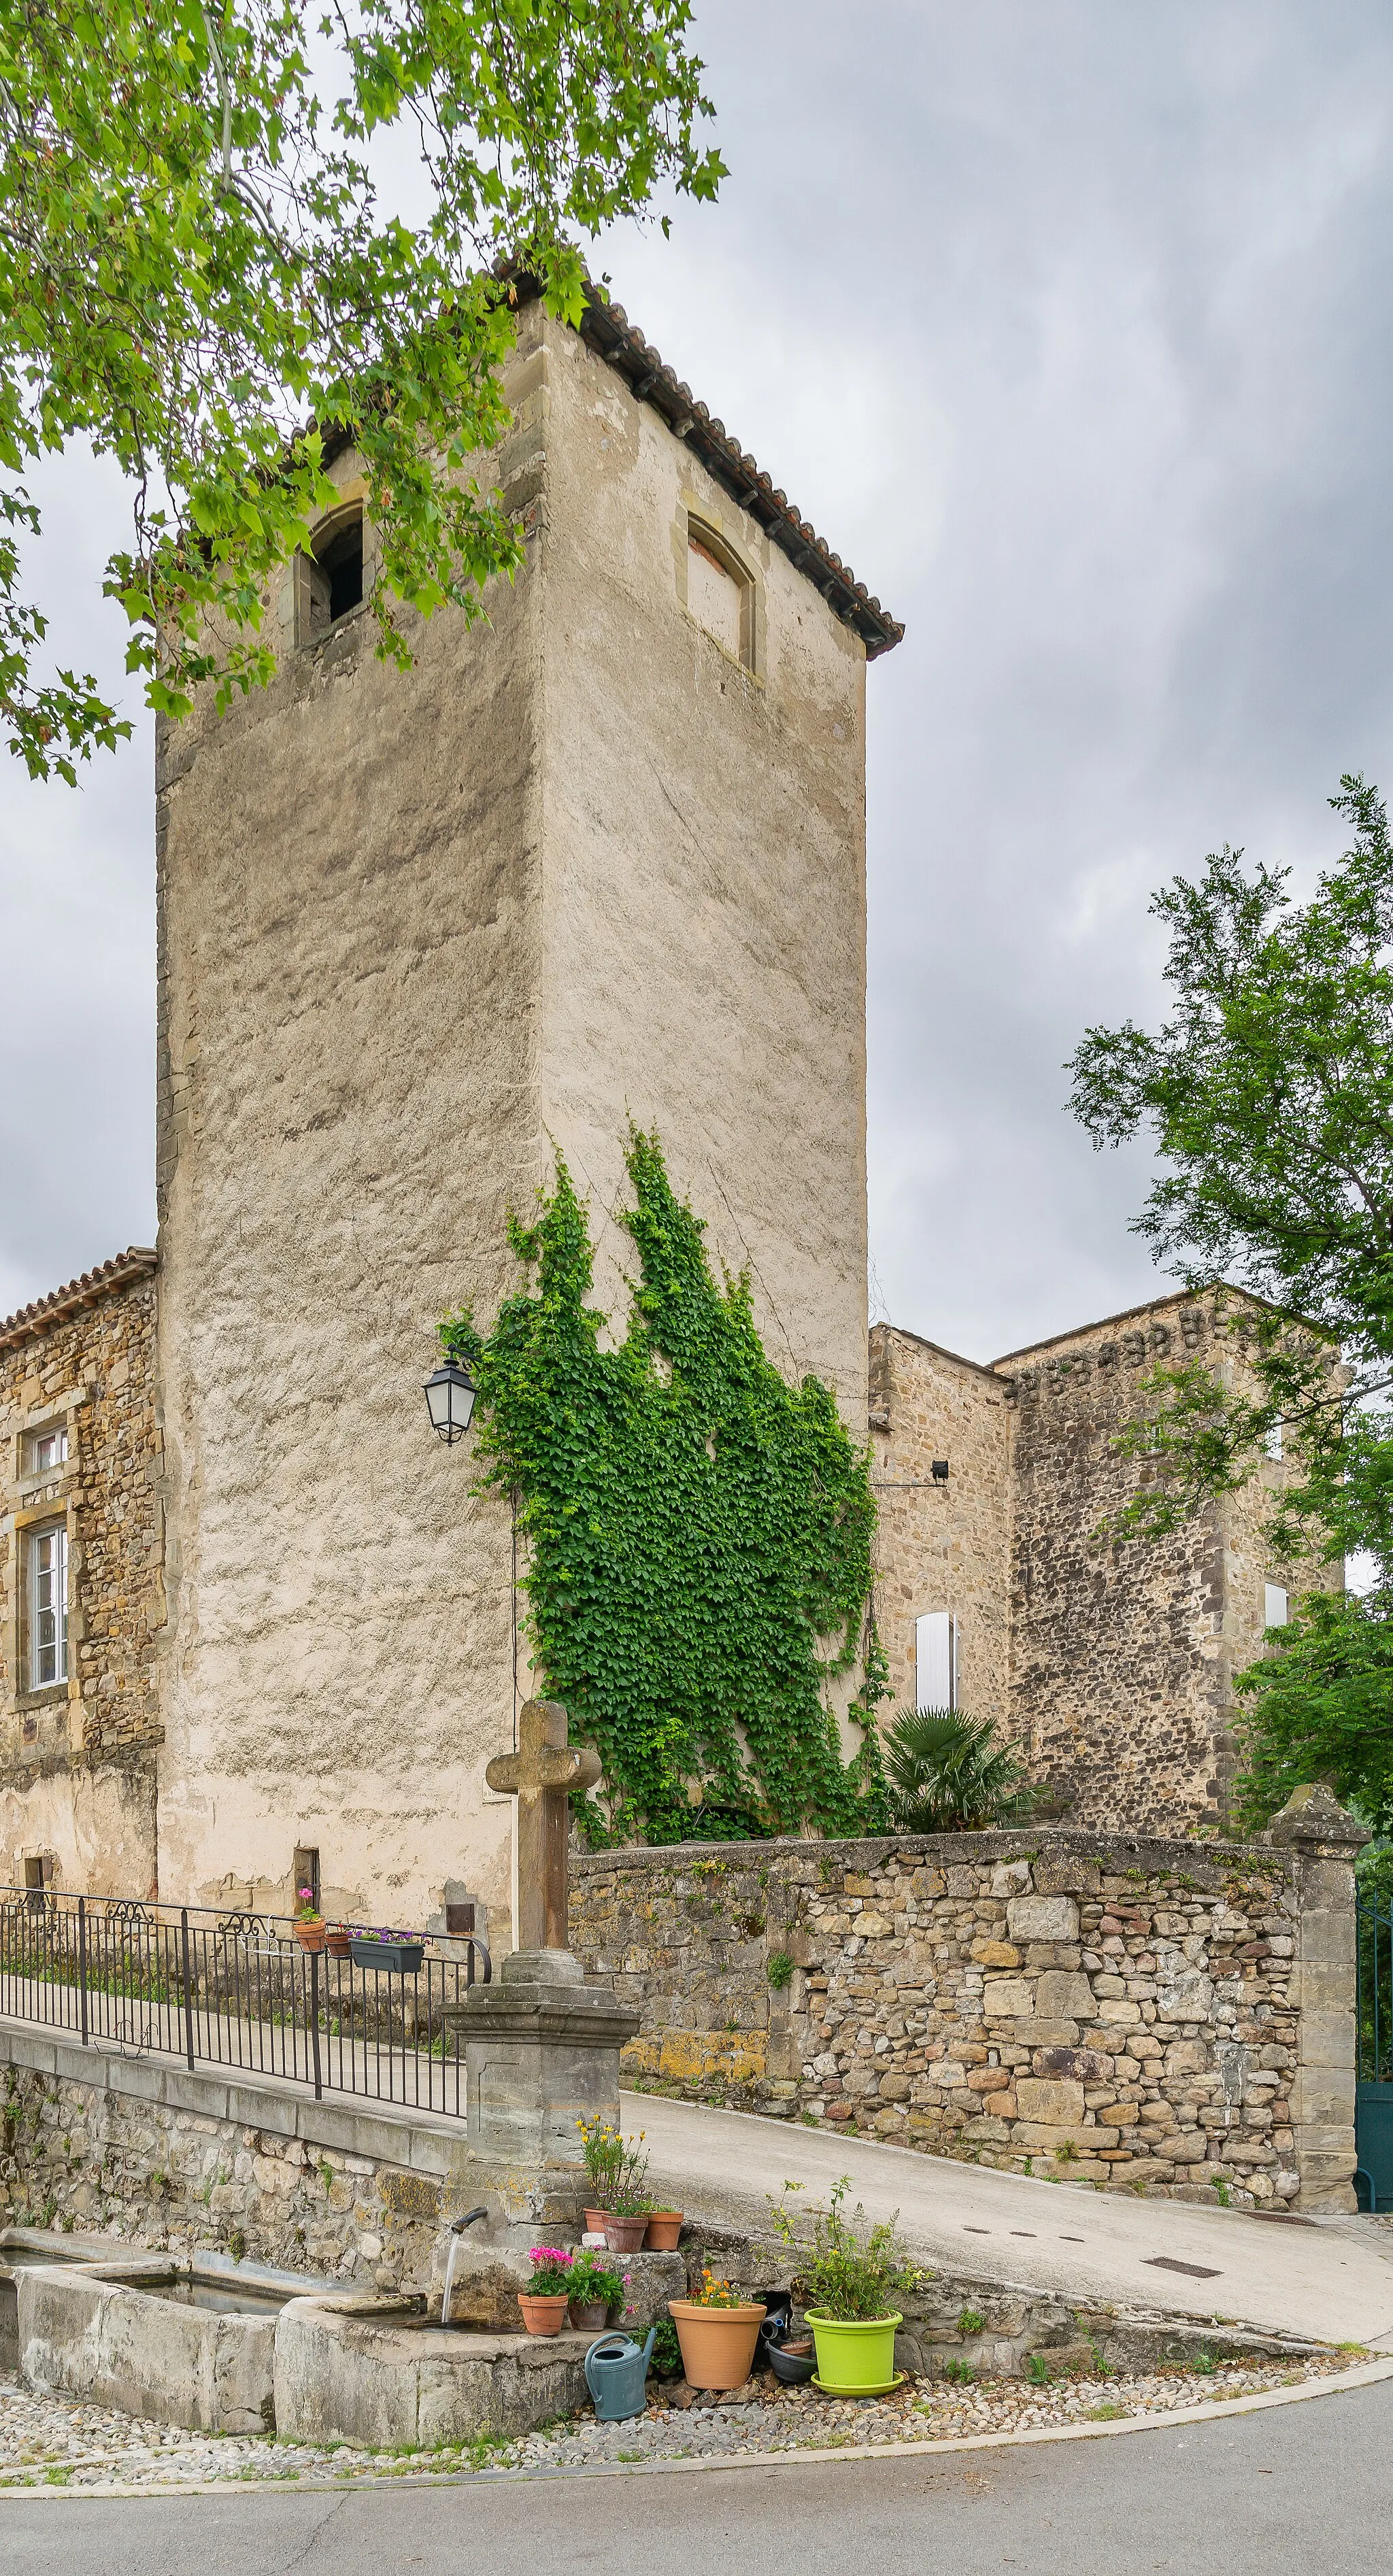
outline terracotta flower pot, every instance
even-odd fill
[[[593,2336],[603,2334],[608,2321],[608,2303],[602,2299],[585,2301],[570,2300],[568,2311],[570,2323],[574,2330]]]
[[[532,2336],[549,2337],[558,2335],[565,2324],[569,2299],[564,2291],[557,2294],[532,2294],[519,2291],[517,2295],[525,2329]]]
[[[327,1932],[326,1945],[328,1955],[337,1959],[347,1959],[350,1955],[350,1935],[344,1930],[331,1929]]]
[[[293,1926],[295,1937],[304,1952],[311,1954],[322,1953],[326,1944],[327,1928],[323,1922],[304,1922],[297,1920]]]
[[[669,2301],[668,2310],[676,2324],[686,2378],[691,2386],[723,2392],[743,2385],[750,2375],[760,2327],[767,2312],[762,2303],[744,2303],[735,2307],[709,2307],[685,2300]]]
[[[586,2232],[603,2233],[607,2223],[608,2213],[602,2209],[587,2207],[584,2214]]]
[[[676,2250],[684,2215],[682,2211],[656,2211],[649,2213],[644,2243],[647,2250]]]
[[[617,2254],[630,2254],[640,2250],[643,2245],[648,2222],[648,2214],[624,2215],[608,2212],[603,2215],[603,2226],[608,2250]]]

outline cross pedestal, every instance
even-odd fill
[[[518,1907],[515,1941],[519,1952],[569,1953],[568,1898],[569,1794],[593,1786],[601,1776],[601,1760],[591,1749],[569,1746],[567,1711],[560,1703],[540,1699],[527,1701],[520,1714],[518,1751],[489,1760],[485,1777],[490,1788],[516,1796],[516,1843]]]

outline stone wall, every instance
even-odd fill
[[[1291,1841],[1268,1848],[1163,1843],[1053,1831],[827,1845],[783,1843],[583,1856],[573,1867],[572,1945],[643,2018],[623,2058],[629,2081],[697,2099],[826,2122],[926,2151],[1130,2188],[1275,2205],[1353,2207],[1352,1855],[1363,1835],[1325,1798]]]
[[[155,1255],[139,1250],[128,1254],[0,1325],[0,1881],[23,1884],[26,1862],[42,1862],[56,1885],[146,1896],[156,1874],[155,1759],[160,1733],[154,1671],[157,1633],[164,1618],[159,1440],[154,1397]],[[68,1678],[30,1688],[25,1533],[52,1524],[67,1531]],[[66,1442],[66,1455],[40,1469],[34,1441],[52,1431]]]
[[[1028,1741],[1032,1773],[1067,1800],[1071,1819],[1162,1832],[1225,1815],[1236,1750],[1230,1730],[1231,1675],[1262,1652],[1263,1584],[1269,1579],[1294,1589],[1342,1579],[1329,1569],[1295,1569],[1270,1561],[1260,1531],[1273,1488],[1290,1473],[1289,1463],[1265,1464],[1251,1488],[1216,1504],[1171,1540],[1100,1546],[1093,1533],[1136,1491],[1146,1465],[1114,1454],[1112,1436],[1149,1407],[1142,1381],[1154,1368],[1197,1361],[1228,1376],[1241,1367],[1243,1312],[1216,1316],[1213,1299],[1176,1297],[997,1365],[1010,1374],[1015,1406],[1012,1451],[1012,1721]]]
[[[921,1614],[947,1610],[958,1622],[958,1702],[965,1711],[1000,1722],[1008,1718],[1010,1670],[1010,1389],[996,1374],[885,1323],[870,1332],[869,1416],[877,1516],[875,1614],[889,1664],[892,1705],[916,1705],[915,1621]],[[936,1459],[949,1465],[948,1482],[936,1483],[931,1470]]]

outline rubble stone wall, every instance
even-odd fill
[[[783,1843],[587,1855],[573,1865],[571,1944],[643,2019],[623,2058],[626,2080],[688,2098],[818,2121],[934,2153],[1124,2187],[1271,2205],[1353,2207],[1352,1873],[1348,1854],[1157,1842],[1037,1830],[1033,1836],[990,1834],[833,1844]],[[1294,2126],[1293,2091],[1302,2087],[1311,2099]]]
[[[0,1340],[0,1881],[23,1883],[26,1860],[45,1860],[54,1884],[143,1896],[151,1892],[156,1870],[155,1761],[161,1734],[154,1677],[155,1639],[164,1617],[159,1437],[153,1388],[156,1291],[152,1254],[132,1254],[111,1265],[112,1282],[94,1281],[91,1297],[60,1291],[53,1316],[17,1317]],[[24,1546],[28,1530],[61,1523],[68,1539],[68,1677],[41,1689],[30,1688]],[[40,1471],[34,1440],[51,1429],[66,1439],[66,1456]]]

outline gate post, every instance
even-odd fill
[[[1300,1786],[1270,1825],[1268,1840],[1291,1851],[1296,1916],[1293,1988],[1297,2058],[1292,2084],[1292,2116],[1299,2189],[1294,2205],[1298,2210],[1351,2211],[1358,2207],[1352,2178],[1357,2162],[1355,2135],[1357,1936],[1353,1863],[1370,1836],[1322,1785]]]

